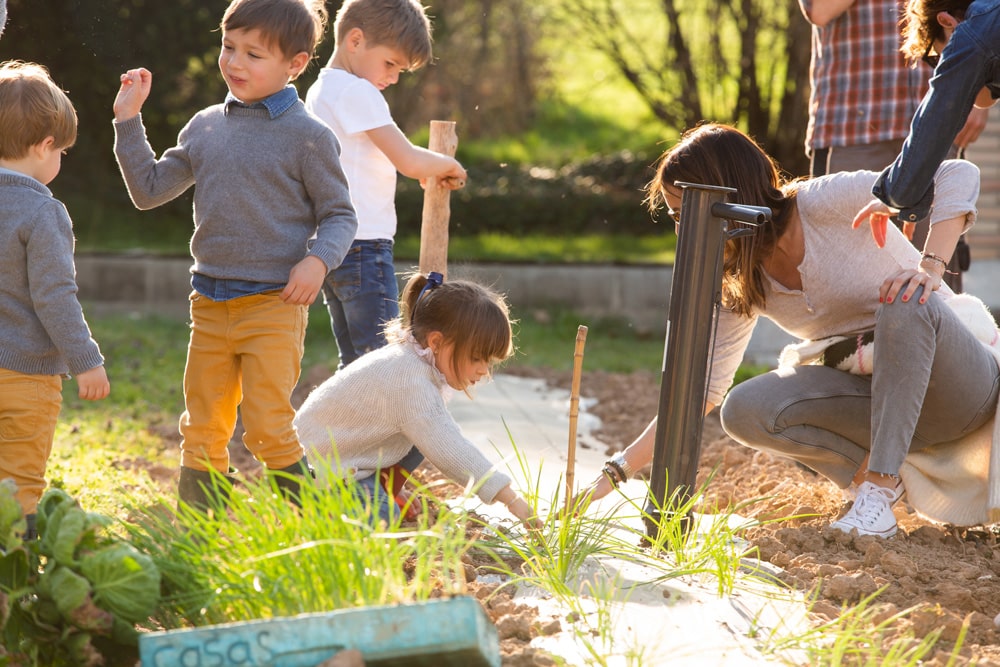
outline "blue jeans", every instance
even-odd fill
[[[398,517],[400,511],[391,497],[381,485],[379,472],[355,482],[355,495],[368,505],[373,507],[373,515],[387,522],[391,522],[392,517]],[[415,447],[411,447],[409,453],[397,463],[406,471],[411,472],[417,468],[424,459],[423,454]]]
[[[324,301],[328,309],[332,328],[339,350],[340,360],[338,368],[343,368],[365,353],[385,345],[384,325],[399,315],[398,288],[393,261],[393,241],[384,239],[372,240],[355,240],[341,265],[328,274],[323,285]]]

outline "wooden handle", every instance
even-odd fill
[[[574,492],[576,443],[577,435],[577,424],[579,412],[579,405],[580,385],[585,344],[588,330],[587,326],[579,325],[575,345],[573,371],[570,399],[568,449],[566,479],[566,498],[565,503],[567,512],[571,509],[570,505]]]
[[[421,229],[419,265],[420,272],[426,274],[431,271],[437,271],[447,278],[447,257],[449,236],[450,202],[450,189],[439,186],[439,178],[428,178],[425,185]],[[454,121],[430,121],[429,150],[454,157],[458,141]]]

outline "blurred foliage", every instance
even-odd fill
[[[652,176],[650,158],[637,156],[629,151],[612,155],[598,156],[558,168],[510,164],[481,164],[468,166],[469,186],[451,194],[451,227],[457,236],[465,232],[554,233],[569,235],[585,233],[632,234],[640,235],[654,233],[650,215],[643,207],[643,188]],[[397,196],[397,211],[400,229],[419,229],[422,213],[423,191],[415,181],[405,180],[400,183]]]
[[[424,146],[429,119],[455,120],[459,128],[458,157],[469,170],[469,186],[452,195],[452,234],[458,236],[495,232],[518,235],[531,232],[567,237],[579,234],[672,234],[672,230],[653,225],[641,202],[655,156],[691,117],[656,114],[664,98],[683,105],[695,91],[712,102],[703,113],[730,108],[733,121],[744,126],[749,122],[741,80],[745,73],[730,67],[735,46],[753,55],[755,84],[772,92],[754,108],[781,109],[800,120],[778,122],[781,136],[795,139],[772,147],[763,135],[764,146],[782,160],[785,154],[800,156],[805,112],[776,92],[809,63],[784,56],[796,24],[787,0],[769,10],[757,0],[742,0],[734,7],[681,7],[681,0],[659,5],[649,0],[435,0],[426,4],[434,25],[435,63],[407,75],[385,92],[396,121],[414,142]],[[185,255],[191,231],[191,191],[152,211],[137,213],[129,200],[113,158],[112,105],[123,70],[143,65],[154,73],[154,86],[142,114],[148,137],[157,154],[175,144],[178,132],[197,110],[221,101],[227,91],[216,64],[220,40],[218,24],[229,0],[9,0],[9,22],[0,47],[0,59],[32,60],[48,67],[57,83],[68,91],[79,113],[80,134],[51,190],[70,208],[80,249],[121,251],[139,249]],[[397,201],[401,232],[419,229],[423,194],[416,182],[401,178]],[[698,57],[693,63],[698,92],[679,84],[674,73],[679,35]],[[330,29],[314,60],[295,84],[303,96],[334,49]],[[658,53],[646,61],[641,87],[632,78],[634,55]],[[725,59],[713,62],[701,53],[715,44]],[[662,14],[670,7],[685,9],[674,23]],[[653,52],[663,34],[673,40],[663,52]],[[747,26],[760,27],[751,41],[739,37]],[[326,2],[332,22],[340,1]],[[608,44],[623,44],[618,62]],[[608,16],[605,7],[627,10]]]
[[[666,128],[690,128],[706,120],[732,124],[750,132],[789,173],[804,174],[808,168],[803,149],[809,96],[810,26],[803,18],[797,0],[734,0],[725,3],[684,0],[556,0],[558,23],[572,26],[576,40],[604,55],[608,64],[629,85]]]
[[[449,256],[459,263],[535,263],[542,264],[561,263],[639,265],[668,265],[674,262],[676,246],[676,236],[671,229],[661,226],[650,226],[650,231],[640,236],[630,233],[605,233],[560,235],[531,232],[520,234],[500,232],[484,232],[473,235],[449,236]],[[418,264],[420,241],[418,234],[397,235],[394,247],[397,271],[409,263]]]

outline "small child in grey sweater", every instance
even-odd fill
[[[76,141],[77,119],[72,103],[41,65],[8,61],[0,66],[0,444],[0,480],[12,478],[17,485],[17,497],[27,518],[26,536],[33,537],[35,508],[45,487],[45,473],[62,399],[62,375],[75,374],[81,399],[91,400],[105,399],[110,388],[99,347],[92,337],[76,293],[73,226],[64,205],[53,197],[47,186],[60,171],[62,153]]]
[[[117,160],[134,204],[142,210],[161,205],[195,186],[191,311],[192,329],[184,381],[186,409],[181,419],[182,450],[180,496],[186,503],[205,508],[221,495],[206,491],[216,486],[209,471],[229,472],[228,446],[240,408],[245,429],[244,444],[271,471],[287,473],[272,476],[279,487],[295,499],[299,477],[310,469],[294,428],[290,397],[299,376],[309,304],[313,303],[328,272],[340,264],[355,235],[357,222],[333,131],[306,111],[291,82],[303,71],[322,36],[327,15],[321,0],[232,0],[223,17],[219,67],[230,91],[224,103],[199,111],[180,132],[177,145],[157,159],[145,136],[140,111],[150,91],[152,75],[147,69],[134,69],[121,76],[121,87],[114,104]]]

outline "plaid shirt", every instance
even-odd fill
[[[911,119],[924,92],[930,71],[922,62],[915,69],[908,66],[899,50],[901,41],[897,20],[903,7],[895,0],[857,0],[842,14],[824,27],[812,26],[812,45],[810,115],[806,138],[806,150],[836,146],[856,146],[907,137]],[[817,0],[799,0],[804,9],[809,11]]]

